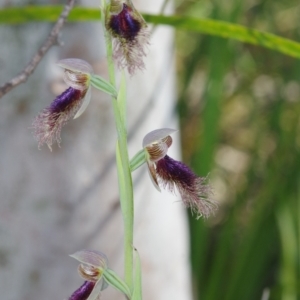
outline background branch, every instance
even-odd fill
[[[23,71],[0,87],[0,98],[2,97],[11,90],[23,82],[27,81],[28,77],[32,74],[42,59],[48,51],[53,45],[57,43],[57,38],[59,33],[62,29],[67,18],[73,6],[74,6],[75,0],[68,0],[59,18],[55,24],[49,35],[43,44],[28,64]]]

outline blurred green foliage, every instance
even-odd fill
[[[179,90],[178,109],[180,114],[184,160],[200,175],[205,176],[209,173],[210,180],[215,190],[215,197],[220,202],[218,212],[208,220],[197,220],[190,216],[191,239],[191,256],[194,294],[196,300],[275,299],[295,300],[300,298],[300,93],[300,61],[278,53],[258,47],[196,33],[186,32],[177,32],[177,62],[179,74]],[[300,5],[298,1],[292,0],[281,1],[277,0],[270,1],[256,0],[204,1],[182,1],[177,3],[177,10],[180,15],[196,16],[232,22],[260,30],[265,30],[296,41],[300,41]]]

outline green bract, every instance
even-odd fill
[[[110,269],[106,269],[103,274],[103,276],[106,282],[113,287],[124,294],[129,298],[127,299],[131,299],[131,294],[130,290],[128,286],[115,272]]]
[[[136,153],[136,154],[130,161],[130,166],[131,172],[132,172],[137,169],[147,161],[146,154],[145,150],[143,149]]]
[[[100,90],[114,97],[118,96],[117,95],[117,92],[115,88],[108,82],[104,79],[98,75],[91,75],[91,85]]]
[[[134,287],[133,294],[131,300],[142,300],[142,282],[141,265],[140,258],[138,253],[136,249],[134,249],[136,254],[135,266],[135,270]]]

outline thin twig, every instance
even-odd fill
[[[52,46],[57,43],[57,38],[68,16],[70,11],[74,5],[75,0],[68,0],[59,18],[55,24],[49,35],[43,44],[22,72],[0,87],[0,98],[17,86],[23,82],[27,81],[28,77],[32,74],[38,65],[41,60]]]

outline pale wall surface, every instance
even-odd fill
[[[115,140],[116,136],[109,97],[94,90],[91,104],[80,118],[70,122],[63,130],[61,148],[54,147],[52,153],[45,147],[39,150],[29,128],[36,114],[51,102],[57,93],[65,89],[61,77],[61,72],[54,63],[61,58],[76,57],[84,59],[91,63],[99,75],[107,76],[102,34],[100,24],[90,23],[65,26],[60,38],[63,45],[52,48],[29,81],[14,90],[0,100],[0,293],[3,300],[66,299],[83,282],[76,273],[77,263],[67,255],[84,248],[96,249],[106,253],[110,261],[110,267],[122,275],[122,222],[118,201],[118,190],[114,157]],[[188,258],[187,222],[184,210],[178,198],[167,193],[158,193],[152,185],[144,166],[134,173],[135,189],[135,246],[139,251],[142,260],[143,272],[144,300],[191,300]],[[130,156],[140,149],[143,136],[151,130],[162,127],[177,128],[177,121],[174,115],[174,101],[175,97],[173,51],[173,31],[167,27],[159,27],[152,36],[146,62],[147,70],[128,80],[128,120],[130,132]],[[46,37],[51,28],[50,24],[30,24],[21,26],[0,26],[0,85],[17,74],[27,63]],[[150,1],[140,1],[135,5],[146,12],[157,12],[162,4],[161,0]],[[110,288],[102,293],[102,299],[124,299],[121,295]],[[179,158],[179,134],[175,134],[171,155]],[[85,4],[97,6],[98,1],[85,1]]]

